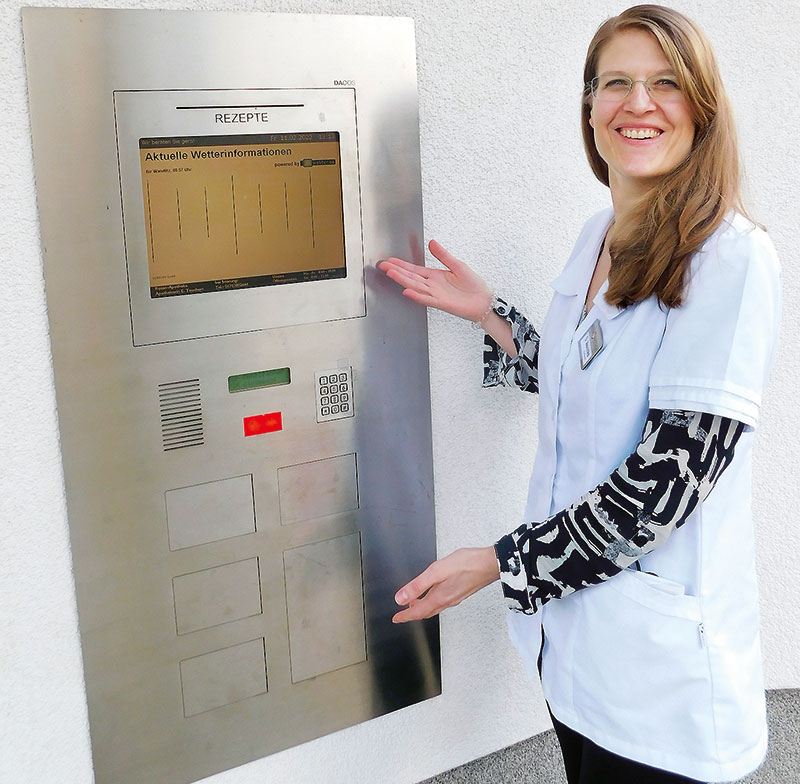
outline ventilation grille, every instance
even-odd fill
[[[158,386],[163,451],[167,451],[204,444],[204,439],[201,396],[199,378],[181,381],[165,383]]]

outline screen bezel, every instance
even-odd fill
[[[114,103],[133,346],[140,346],[366,316],[364,263],[354,88],[262,88],[244,90],[114,90]],[[345,277],[198,293],[191,296],[151,297],[139,147],[140,138],[236,135],[255,133],[291,133],[331,131],[339,133],[346,272]],[[240,111],[243,121],[225,125],[223,134],[215,117],[221,107],[252,107],[258,111]],[[225,114],[236,116],[233,109]]]

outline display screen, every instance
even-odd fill
[[[151,298],[155,298],[346,277],[339,132],[311,132],[166,138],[143,138],[139,140]]]
[[[230,393],[290,384],[291,380],[290,368],[282,368],[239,374],[228,377],[228,388]]]

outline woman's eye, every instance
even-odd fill
[[[661,78],[655,83],[658,87],[667,89],[672,90],[676,90],[680,89],[678,84],[675,80],[667,78]]]
[[[602,87],[607,88],[627,87],[627,80],[620,78],[612,78],[606,80],[601,83]]]

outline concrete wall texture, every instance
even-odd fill
[[[540,324],[551,293],[548,283],[560,272],[584,219],[610,202],[608,191],[593,179],[583,155],[578,122],[582,61],[595,27],[626,4],[608,1],[420,0],[104,0],[103,6],[412,16],[416,20],[426,235],[444,242]],[[2,0],[0,14],[4,148],[0,161],[3,207],[0,213],[0,446],[0,783],[87,784],[93,779],[57,428],[33,174],[19,3]],[[800,173],[795,134],[800,122],[792,53],[800,20],[800,6],[789,0],[765,0],[759,4],[722,0],[673,0],[672,5],[699,21],[715,47],[736,112],[745,171],[746,198],[755,218],[768,226],[784,268],[784,317],[780,351],[764,400],[757,438],[753,489],[767,687],[780,690],[799,687],[800,573],[793,529],[800,498],[800,448],[794,397],[800,365],[800,235],[795,185]],[[484,591],[443,616],[443,696],[210,778],[216,784],[263,782],[417,782],[549,729],[539,685],[528,681],[506,637],[503,606],[498,589]],[[511,390],[481,391],[480,338],[467,324],[434,312],[429,320],[439,550],[443,554],[461,545],[487,544],[520,522],[528,476],[536,447],[536,399]],[[531,780],[550,780],[544,769],[526,768]]]

